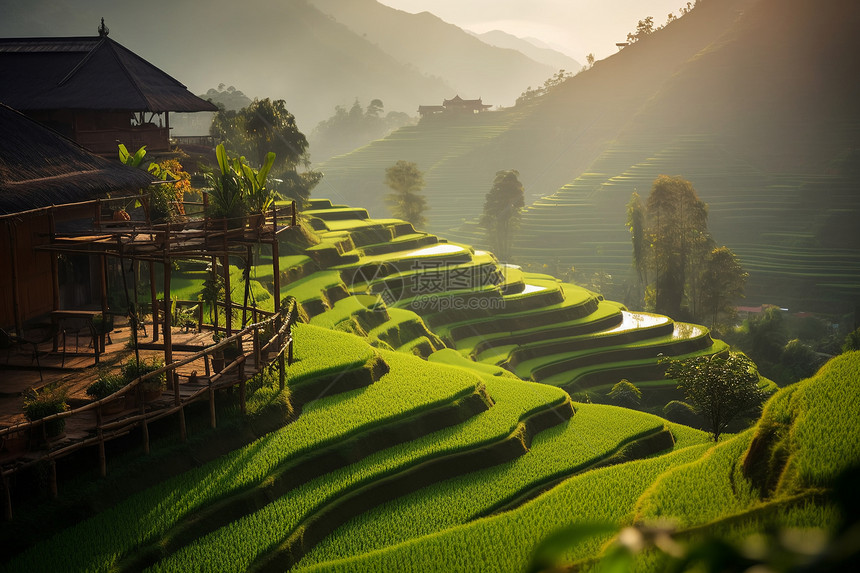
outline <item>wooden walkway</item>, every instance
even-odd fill
[[[65,366],[59,369],[60,357],[49,353],[40,357],[42,385],[58,382],[68,389],[71,410],[31,422],[24,420],[21,411],[23,397],[8,395],[9,380],[33,381],[39,379],[39,371],[0,370],[8,393],[0,398],[0,439],[2,443],[0,450],[0,491],[4,517],[12,518],[12,495],[8,477],[36,464],[46,462],[50,465],[49,488],[51,495],[57,496],[56,460],[86,447],[98,448],[101,475],[106,473],[105,442],[128,434],[133,430],[141,428],[144,453],[149,451],[148,424],[167,416],[178,416],[181,441],[186,439],[184,408],[196,401],[209,401],[211,428],[216,426],[215,395],[219,390],[238,387],[240,411],[245,414],[245,383],[269,365],[277,365],[282,389],[285,381],[285,362],[291,360],[292,350],[291,328],[296,312],[291,312],[269,340],[261,339],[266,323],[279,324],[277,314],[213,345],[211,331],[172,332],[173,362],[154,372],[137,379],[118,392],[101,400],[93,401],[84,391],[99,376],[93,353],[70,360],[67,354]],[[130,334],[127,328],[112,333],[113,344],[107,345],[99,366],[117,368],[120,362],[134,355],[125,347]],[[241,352],[218,373],[212,369],[212,354],[230,345],[241,348]],[[163,344],[151,341],[138,341],[141,359],[163,354]],[[161,391],[145,392],[142,382],[161,375],[167,377],[167,387]],[[51,427],[59,422],[63,426],[62,433],[49,437]],[[17,413],[12,413],[11,402],[17,406]]]

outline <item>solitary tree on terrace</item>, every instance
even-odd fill
[[[737,299],[743,298],[746,281],[749,275],[743,269],[734,253],[726,246],[715,248],[709,252],[704,262],[704,268],[699,281],[700,285],[701,313],[708,316],[712,327],[716,327],[720,324],[731,325],[736,315],[734,304]]]
[[[491,190],[487,193],[480,224],[486,231],[489,244],[500,260],[506,260],[510,255],[512,240],[512,235],[518,224],[524,203],[524,189],[522,184],[519,180],[519,172],[515,170],[497,171]]]
[[[417,163],[399,160],[395,165],[386,169],[385,184],[392,189],[393,193],[386,195],[385,200],[389,205],[394,217],[407,221],[417,228],[424,226],[426,219],[423,214],[427,208],[424,196],[420,193],[424,186],[423,174],[418,168]]]
[[[678,388],[684,392],[686,399],[705,420],[710,427],[710,432],[715,442],[732,420],[761,406],[765,396],[758,387],[759,377],[755,364],[742,353],[728,352],[709,356],[701,356],[683,360],[666,359],[668,366],[665,373],[666,378],[675,379],[678,383]]]

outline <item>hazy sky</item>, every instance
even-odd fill
[[[584,64],[586,53],[593,52],[598,59],[610,55],[616,51],[615,43],[625,41],[627,33],[634,30],[639,20],[652,15],[656,26],[664,24],[670,11],[679,14],[679,7],[687,5],[685,0],[378,0],[384,4],[412,13],[429,11],[446,21],[477,33],[497,29],[522,37],[535,37],[564,51]]]

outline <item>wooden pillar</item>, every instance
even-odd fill
[[[12,295],[14,322],[15,329],[18,336],[23,336],[23,329],[20,305],[20,293],[16,236],[17,228],[11,221],[7,221],[7,230],[9,239],[11,268],[12,288]]]
[[[142,437],[142,442],[144,453],[149,456],[150,452],[150,444],[148,428],[148,424],[146,418],[146,411],[142,386],[138,383],[136,386],[136,393],[139,409],[139,413],[142,417],[141,423]]]
[[[4,510],[3,512],[5,521],[12,521],[13,516],[12,509],[12,504],[10,486],[8,478],[6,475],[2,476],[3,498],[3,502]]]
[[[215,297],[212,303],[213,321],[213,330],[216,334],[218,331],[219,322],[217,298],[217,291]],[[211,279],[213,282],[213,287],[217,284],[218,280],[217,263],[218,259],[216,256],[212,256],[211,261]]]
[[[224,252],[223,259],[225,291],[225,324],[227,336],[232,336],[232,302],[230,282],[229,255],[229,250],[227,232],[227,220],[224,218],[224,223],[223,248]]]
[[[53,458],[49,462],[49,495],[51,499],[57,499],[58,495],[57,470],[56,466],[56,462]]]
[[[187,441],[187,433],[186,420],[184,414],[184,407],[180,404],[178,411],[178,417],[180,434],[180,438],[182,442]],[[178,393],[179,384],[178,375],[174,374],[175,378],[175,384],[177,395]]]
[[[99,465],[100,477],[106,477],[106,459],[105,444],[102,426],[103,422],[101,405],[99,405],[96,411],[96,417],[98,440],[99,440],[98,447]]]
[[[280,291],[281,289],[279,255],[279,245],[277,233],[277,211],[274,211],[273,229],[274,233],[272,244],[272,255],[273,277],[274,284],[273,287],[275,293],[274,306],[276,317],[274,326],[275,332],[279,332],[283,322]],[[279,387],[282,391],[285,387],[286,376],[283,353],[280,350],[280,345],[279,343],[278,354],[278,368]],[[280,342],[281,338],[279,335],[278,339]]]
[[[99,255],[100,274],[101,308],[103,324],[106,324],[109,309],[108,305],[107,284],[107,258],[105,254]],[[103,332],[98,335],[98,341],[94,340],[95,360],[97,365],[99,361],[99,354],[104,351],[106,344],[106,333],[102,327]]]
[[[163,249],[164,253],[163,258],[163,296],[164,354],[164,360],[166,366],[172,363],[172,337],[171,328],[172,318],[170,310],[171,276],[170,241],[170,224],[168,223],[166,228]]]
[[[157,342],[159,338],[158,302],[155,275],[155,262],[153,258],[148,261],[150,281],[151,307],[152,318],[153,342]]]
[[[246,382],[244,374],[244,364],[245,366],[244,359],[239,365],[238,369],[239,385],[240,412],[244,416],[246,413]]]
[[[252,262],[252,248],[250,244],[246,246],[246,252],[245,269],[243,273],[244,285],[244,291],[242,315],[242,328],[245,327],[247,319],[247,310],[249,302],[250,292],[250,270]]]
[[[59,310],[60,306],[59,281],[58,260],[58,255],[55,251],[51,251],[51,264],[52,286],[52,310]],[[54,213],[54,209],[52,207],[49,211],[50,241],[52,245],[55,243],[56,229]]]
[[[215,395],[215,391],[210,377],[208,382],[209,390],[209,399],[210,421],[210,425],[212,429],[216,429],[216,418]]]

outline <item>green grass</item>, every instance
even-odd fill
[[[394,353],[385,353],[394,371],[368,387],[324,398],[307,404],[296,421],[232,453],[134,496],[98,516],[35,547],[14,561],[19,570],[42,570],[50,563],[62,562],[71,570],[106,569],[132,547],[161,534],[185,515],[229,494],[259,483],[277,467],[302,455],[339,442],[353,434],[439,403],[446,403],[481,384],[481,379],[458,370],[438,366],[430,368],[417,359]],[[312,375],[314,362],[321,372],[346,371],[374,351],[358,338],[298,324],[296,331],[296,365],[306,378]],[[332,353],[317,353],[320,344],[332,349]],[[355,353],[360,345],[368,350],[363,356]]]
[[[243,571],[274,543],[279,543],[328,502],[358,487],[424,461],[465,449],[477,447],[505,437],[517,427],[519,420],[536,410],[558,401],[563,395],[548,387],[520,382],[504,382],[492,376],[485,379],[488,392],[497,403],[489,410],[464,422],[461,426],[450,428],[370,456],[351,466],[333,472],[300,487],[269,505],[201,539],[158,564],[153,571],[166,571],[184,570],[191,566],[224,571]],[[464,376],[465,370],[436,366]],[[428,382],[434,378],[434,369],[427,369]]]
[[[577,412],[570,421],[540,433],[533,441],[527,454],[510,462],[433,485],[362,514],[330,536],[302,561],[302,565],[342,558],[358,553],[365,553],[414,538],[435,533],[467,522],[477,516],[516,497],[530,487],[565,475],[599,461],[628,439],[661,429],[665,422],[658,417],[613,407],[583,404],[578,406]]]
[[[701,445],[680,449],[670,454],[593,471],[574,477],[518,509],[408,541],[374,552],[322,563],[308,571],[523,571],[529,562],[533,550],[546,534],[575,521],[599,521],[620,522],[632,511],[638,498],[647,486],[663,472],[676,465],[696,459],[709,446]],[[565,560],[570,561],[596,553],[611,534],[596,537],[564,554]]]

